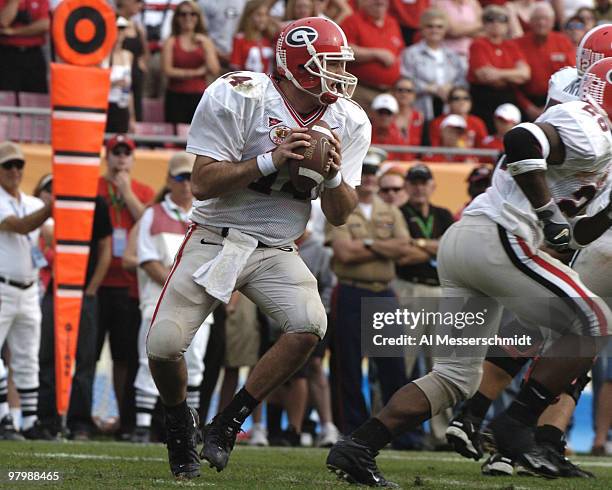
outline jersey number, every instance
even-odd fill
[[[585,185],[572,194],[574,199],[562,199],[557,202],[559,209],[567,216],[571,218],[577,216],[582,209],[596,196],[596,187],[593,185]]]
[[[592,116],[595,117],[598,124],[601,129],[605,132],[609,130],[606,122],[604,118],[594,107],[589,104],[587,104],[582,107],[583,110]]]

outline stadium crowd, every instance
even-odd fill
[[[68,424],[70,438],[86,441],[101,430],[113,430],[119,440],[142,442],[164,439],[163,426],[158,419],[158,395],[146,362],[145,337],[156,302],[186,228],[193,198],[190,181],[193,156],[179,151],[170,159],[165,187],[156,191],[130,177],[137,145],[125,134],[143,131],[152,106],[178,131],[190,122],[204,89],[217,77],[235,69],[273,74],[275,38],[288,21],[311,16],[327,16],[342,26],[356,57],[348,69],[360,79],[353,99],[365,107],[372,122],[372,145],[503,149],[503,135],[520,121],[533,121],[545,110],[549,77],[565,66],[574,66],[576,48],[584,34],[596,24],[612,22],[611,2],[550,1],[402,0],[231,0],[169,1],[116,0],[118,39],[108,63],[111,73],[107,132],[118,134],[105,144],[106,175],[100,176]],[[398,388],[431,369],[430,357],[377,358],[368,363],[369,404],[363,391],[359,304],[363,297],[409,298],[441,296],[435,261],[439,239],[461,212],[432,205],[435,179],[430,167],[443,160],[475,163],[466,184],[471,199],[485,190],[491,180],[493,160],[474,156],[380,150],[373,146],[364,160],[358,206],[341,228],[328,227],[316,200],[307,229],[297,243],[300,254],[316,278],[331,327],[305,367],[265,401],[265,420],[261,407],[254,414],[248,440],[251,445],[329,446],[364,423]],[[18,144],[0,143],[0,221],[12,215],[11,224],[0,223],[0,289],[13,289],[15,309],[0,306],[0,331],[5,369],[0,370],[0,439],[56,439],[61,429],[54,402],[53,304],[51,266],[53,256],[50,211],[51,175],[42,178],[33,193],[36,198],[17,199],[26,161]],[[280,334],[280,328],[237,291],[228,304],[205,321],[187,355],[189,405],[199,409],[201,421],[209,420],[212,395],[220,378],[220,409],[230,402],[237,388],[240,368],[251,368]],[[56,1],[0,0],[0,91],[47,93],[48,61],[54,58],[47,34]],[[113,363],[112,378],[120,416],[115,426],[102,428],[91,419],[95,368],[108,333]],[[612,359],[602,359],[595,371],[598,419],[593,453],[612,453],[611,419],[601,415],[612,407]],[[398,449],[443,448],[451,413],[441,413],[431,421],[427,438],[420,429],[393,440]],[[422,160],[405,171],[385,161]],[[13,424],[8,399],[21,410],[20,425]],[[32,241],[38,244],[38,261],[30,260]],[[329,352],[329,377],[322,361]],[[288,427],[281,427],[282,412],[287,414]]]

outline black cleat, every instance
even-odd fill
[[[594,474],[581,468],[573,463],[564,455],[565,451],[565,443],[558,447],[552,444],[546,443],[541,443],[540,446],[548,455],[550,460],[556,465],[559,470],[559,476],[566,478],[595,478]]]
[[[512,476],[514,472],[514,466],[512,461],[498,453],[493,453],[486,460],[481,467],[482,474],[486,476]]]
[[[236,440],[237,434],[241,431],[240,424],[234,421],[228,422],[222,419],[219,414],[213,418],[213,420],[202,429],[203,447],[199,457],[209,462],[210,467],[216,468],[217,472],[221,471],[227,466],[230,454],[234,446]]]
[[[59,441],[60,437],[56,434],[52,434],[50,430],[46,426],[42,424],[40,420],[36,420],[30,428],[26,430],[22,430],[21,434],[25,439],[32,440]]]
[[[192,408],[188,408],[188,412],[179,419],[166,414],[165,421],[167,436],[167,442],[166,442],[170,467],[173,474],[177,479],[190,479],[200,476],[200,460],[197,450],[197,445],[199,441],[199,419],[197,411]]]
[[[357,484],[375,487],[399,488],[398,484],[386,480],[377,467],[375,459],[378,453],[367,446],[356,441],[347,436],[343,436],[332,447],[328,455],[326,462],[327,468],[340,479],[352,484]]]
[[[12,417],[10,414],[8,414],[0,420],[0,440],[22,441],[26,439],[15,429]]]
[[[501,455],[511,460],[516,464],[537,475],[549,478],[554,478],[560,476],[559,468],[553,463],[545,450],[538,446],[535,440],[534,430],[504,413],[494,419],[488,427],[494,438],[497,450]]]
[[[446,438],[449,444],[453,447],[456,452],[465,457],[477,461],[483,456],[481,437],[479,429],[480,423],[461,413],[451,420],[446,432]]]

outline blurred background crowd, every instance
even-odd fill
[[[435,261],[438,240],[462,211],[435,206],[431,201],[436,185],[434,166],[441,162],[467,162],[474,165],[466,181],[457,181],[473,199],[491,183],[493,157],[435,153],[434,148],[503,150],[503,135],[520,121],[534,121],[544,109],[550,75],[566,66],[574,66],[576,49],[584,33],[599,23],[612,22],[610,0],[286,0],[146,0],[116,0],[118,37],[108,65],[111,71],[107,133],[117,134],[105,143],[105,174],[100,176],[73,390],[67,424],[69,438],[85,440],[104,432],[133,443],[163,440],[156,390],[147,371],[144,338],[154,305],[186,227],[192,200],[190,179],[193,157],[178,151],[170,158],[165,185],[157,191],[131,177],[137,143],[129,135],[185,136],[202,93],[216,77],[234,69],[274,73],[274,40],[287,22],[309,16],[327,16],[343,27],[356,59],[346,68],[360,79],[354,98],[372,118],[372,148],[367,155],[358,192],[359,204],[347,226],[329,230],[316,200],[306,233],[298,240],[299,252],[317,279],[330,324],[328,334],[305,367],[256,411],[245,440],[254,445],[328,446],[363,423],[400,386],[426,372],[432,361],[426,356],[362,360],[358,302],[365,297],[438,297],[440,290]],[[189,404],[199,408],[202,421],[229,402],[245,374],[280,334],[280,328],[237,292],[205,322],[189,356]],[[9,375],[0,377],[0,438],[56,439],[62,427],[54,407],[52,248],[52,220],[46,220],[36,237],[47,263],[35,280],[42,307],[37,386],[17,386],[10,378],[23,367],[12,353],[19,351],[20,338],[8,336],[2,353]],[[48,106],[48,63],[55,58],[49,39],[50,20],[57,3],[46,0],[0,0],[0,106],[26,107],[31,99]],[[18,144],[0,143],[0,184],[5,191],[19,189],[28,162]],[[449,413],[437,416],[426,428],[398,438],[393,445],[401,449],[443,448]],[[392,246],[381,247],[376,260],[361,265],[352,254],[353,241],[377,247],[377,243],[409,237],[409,252],[397,253]],[[595,411],[612,405],[612,366],[604,360],[595,373]],[[111,395],[96,392],[96,364],[108,340],[112,360]],[[595,453],[612,452],[608,428],[599,423],[592,446]],[[92,415],[100,398],[116,400],[116,417],[100,419]],[[53,178],[45,174],[32,193],[44,203],[49,200]],[[0,266],[0,286],[9,287],[4,265]],[[24,406],[32,407],[37,391],[37,409],[24,415]],[[387,153],[375,145],[394,145]],[[0,235],[0,249],[8,245]]]

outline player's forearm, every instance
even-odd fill
[[[375,240],[371,247],[374,252],[384,257],[395,260],[401,258],[411,247],[410,242],[410,238],[393,238],[385,240]]]
[[[49,31],[50,23],[49,18],[45,19],[40,19],[30,24],[23,26],[15,28],[14,33],[15,35],[26,36],[32,36],[36,35],[43,34]]]
[[[413,265],[417,264],[426,263],[431,259],[430,255],[422,249],[418,247],[410,247],[407,252],[402,255],[396,262],[399,266],[409,265]]]
[[[343,181],[338,187],[332,188],[325,188],[322,193],[321,198],[322,209],[325,216],[330,223],[335,226],[339,226],[345,223],[348,217],[356,207],[357,203],[357,196],[355,190]]]
[[[51,215],[51,210],[50,206],[46,205],[44,207],[22,218],[19,218],[15,216],[10,216],[0,223],[0,231],[7,231],[25,235],[40,227]]]
[[[534,209],[540,208],[550,202],[551,198],[550,191],[546,182],[545,171],[541,170],[536,170],[513,176],[516,182],[527,198]]]
[[[609,208],[606,208],[593,216],[583,218],[577,221],[573,228],[573,232],[574,240],[580,245],[584,246],[589,244],[597,239],[607,231],[612,225],[612,214]]]
[[[258,167],[256,158],[237,163],[224,161],[214,161],[206,157],[198,157],[192,176],[192,191],[197,200],[204,200],[214,198],[226,193],[245,188],[254,181],[261,177],[262,174]]]

